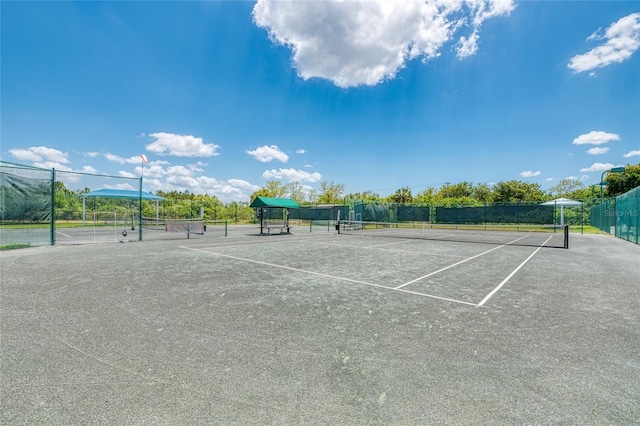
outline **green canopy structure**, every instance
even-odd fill
[[[292,199],[284,198],[261,197],[257,197],[250,205],[251,208],[300,208],[299,204]]]
[[[156,205],[156,220],[158,220],[159,210],[159,201],[164,201],[166,198],[151,193],[139,190],[131,190],[115,189],[103,188],[83,194],[81,196],[83,200],[82,222],[84,226],[86,219],[86,202],[87,198],[121,198],[133,200],[144,200],[155,201]],[[133,222],[133,214],[132,216],[132,224]]]
[[[263,234],[266,228],[267,233],[270,233],[271,229],[280,229],[281,234],[282,232],[290,233],[289,216],[289,209],[296,209],[300,207],[293,199],[265,197],[257,197],[250,205],[251,208],[255,208],[257,215],[260,219],[260,234]],[[283,215],[278,219],[267,219],[266,209],[275,209],[279,208],[284,210]]]
[[[111,198],[119,198],[138,199],[158,201],[165,200],[165,198],[143,191],[132,190],[112,189],[104,188],[84,194],[80,195],[84,198],[94,197]]]

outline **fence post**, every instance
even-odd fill
[[[144,178],[140,177],[139,186],[139,225],[138,223],[139,231],[139,241],[142,241],[143,238],[142,233],[142,193],[143,179]]]
[[[55,219],[56,221],[55,214],[55,168],[52,168],[51,173],[51,212],[50,217],[51,215],[50,234],[50,244],[52,247],[55,243]]]

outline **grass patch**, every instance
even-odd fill
[[[29,244],[14,243],[12,244],[6,244],[0,245],[0,251],[5,250],[11,250],[15,249],[28,248],[32,246]]]

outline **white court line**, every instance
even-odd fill
[[[540,246],[512,272],[493,290],[476,306],[482,306],[498,291],[526,264],[552,237],[551,236]]]
[[[526,235],[510,242],[496,247],[458,262],[423,276],[417,278],[413,280],[396,287],[394,289],[401,289],[401,288],[414,283],[421,280],[449,269],[456,266],[474,259],[511,244],[520,240],[527,237],[529,235]]]
[[[319,276],[359,284],[365,285],[392,291],[396,291],[416,295],[468,305],[472,306],[476,306],[476,303],[467,302],[448,298],[422,293],[406,290],[398,289],[378,284],[370,283],[332,275],[311,271],[260,261],[228,255],[208,251],[184,246],[180,246],[180,248],[199,252],[211,255],[222,257],[268,266]]]

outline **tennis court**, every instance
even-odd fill
[[[2,276],[2,345],[0,423],[5,424],[427,424],[512,423],[634,424],[640,416],[640,246],[607,236],[571,235],[570,249],[559,248],[557,238],[519,232],[515,237],[467,237],[442,230],[417,238],[358,233],[310,232],[308,227],[294,227],[292,234],[258,235],[255,227],[229,226],[228,237],[205,235],[187,239],[34,248],[0,253]]]

